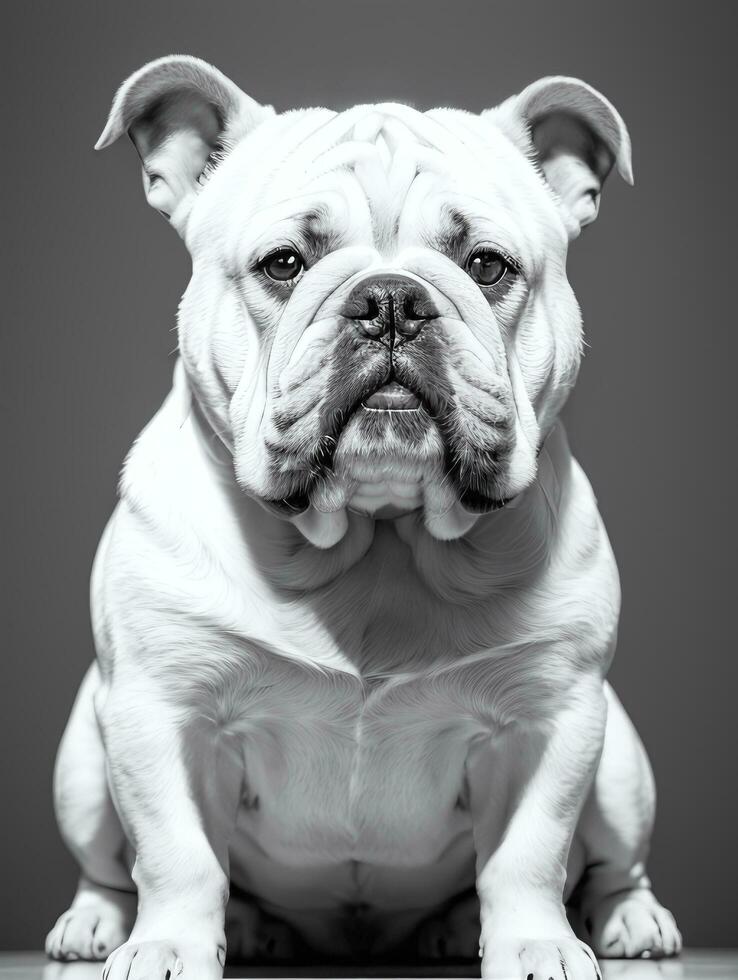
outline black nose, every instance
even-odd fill
[[[388,335],[391,344],[400,344],[417,336],[425,322],[439,315],[427,290],[421,285],[408,277],[400,276],[376,276],[357,283],[352,290],[342,311],[344,316],[357,322],[362,333],[375,340]]]

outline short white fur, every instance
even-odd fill
[[[61,831],[83,870],[77,896],[49,935],[46,949],[56,959],[106,959],[106,978],[221,980],[227,938],[232,953],[289,955],[289,927],[324,955],[371,955],[415,935],[423,956],[483,954],[482,976],[595,980],[598,956],[673,955],[681,943],[673,918],[654,897],[644,868],[655,807],[653,781],[643,746],[605,678],[615,646],[620,597],[617,568],[590,484],[570,451],[558,414],[578,373],[582,319],[565,271],[567,244],[597,215],[603,182],[613,164],[631,182],[629,138],[619,114],[604,97],[578,79],[547,78],[480,116],[446,108],[425,113],[397,104],[274,113],[199,59],[173,55],[140,68],[117,93],[100,148],[128,131],[141,155],[147,199],[182,235],[194,267],[179,310],[179,351],[172,392],[132,447],[121,476],[120,499],[95,557],[91,601],[97,657],[81,686],[58,756],[54,793]],[[447,470],[445,436],[431,419],[417,443],[406,442],[396,420],[363,442],[353,415],[332,438],[332,469],[293,475],[285,462],[320,438],[324,402],[362,379],[358,361],[348,378],[334,367],[352,325],[340,311],[355,284],[393,273],[423,287],[438,309],[428,331],[454,408],[458,480],[480,464],[477,448],[508,432],[495,487],[512,503],[483,515],[466,506]],[[504,295],[486,296],[438,237],[451,208],[463,216],[467,235],[515,254],[523,272]],[[306,211],[320,235],[322,254],[287,293],[268,285],[254,264],[270,250],[294,239]],[[295,479],[309,482],[309,507],[280,517],[261,506],[287,497]],[[372,516],[389,503],[401,512],[390,521]]]

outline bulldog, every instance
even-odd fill
[[[565,270],[568,243],[597,216],[603,182],[613,167],[631,183],[630,139],[618,111],[591,86],[570,77],[547,77],[481,114],[444,108],[426,112],[394,103],[277,112],[251,99],[215,68],[196,58],[175,55],[147,64],[121,85],[97,148],[128,132],[141,158],[146,199],[178,232],[192,256],[192,276],[178,310],[179,350],[171,392],[126,457],[117,504],[94,562],[90,604],[97,655],[82,684],[57,756],[54,797],[62,835],[82,868],[78,892],[46,940],[53,959],[106,959],[106,980],[215,980],[222,976],[227,941],[232,956],[389,957],[408,947],[421,957],[480,956],[484,978],[596,980],[599,957],[672,956],[681,946],[673,916],[656,901],[644,867],[654,815],[654,784],[642,743],[605,678],[615,646],[619,607],[619,575],[590,484],[571,453],[558,415],[578,372],[582,318]]]

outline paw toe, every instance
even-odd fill
[[[48,935],[45,944],[46,954],[53,959],[64,961],[86,960],[91,961],[103,960],[118,946],[125,941],[126,935],[122,923],[111,916],[102,914],[96,909],[70,909],[61,916]]]
[[[223,980],[224,948],[222,944],[205,941],[193,941],[185,935],[182,939],[128,941],[114,951],[108,959],[103,974],[103,980],[176,980],[180,975],[193,980]]]
[[[588,947],[574,938],[563,937],[559,940],[522,940],[516,945],[505,943],[492,944],[495,952],[486,953],[482,965],[482,976],[487,980],[566,980],[602,980],[595,956]]]
[[[599,955],[614,958],[653,958],[675,955],[681,948],[681,938],[672,915],[658,903],[651,892],[632,892],[603,899],[589,917],[592,944]]]
[[[168,944],[156,942],[125,943],[108,958],[103,974],[103,980],[173,980],[182,970],[182,965],[175,952]]]
[[[654,916],[660,936],[661,948],[664,956],[674,956],[681,952],[682,946],[682,938],[673,915],[670,911],[658,905],[654,912]]]
[[[79,911],[69,915],[60,946],[60,958],[68,960],[78,959],[87,960],[92,959],[93,936],[99,921],[99,916],[93,911],[80,912]]]
[[[624,910],[623,921],[627,937],[627,956],[632,957],[642,956],[646,957],[661,953],[661,935],[655,917],[650,910],[635,907]]]
[[[63,961],[86,960],[92,959],[92,937],[99,917],[91,911],[68,910],[59,918],[47,937],[45,947],[47,955],[54,959]]]
[[[54,959],[61,959],[61,946],[63,939],[68,913],[64,913],[57,921],[47,935],[45,943],[45,951],[48,956]]]
[[[592,933],[593,945],[599,955],[617,958],[628,956],[626,942],[627,936],[625,924],[620,916],[613,916],[601,927],[593,926]]]
[[[127,934],[121,923],[108,918],[100,918],[92,938],[90,959],[103,960],[126,941]]]

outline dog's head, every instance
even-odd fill
[[[318,546],[332,546],[345,532],[347,507],[382,519],[422,506],[427,529],[438,538],[459,537],[483,513],[504,506],[535,478],[538,451],[575,379],[580,358],[581,316],[564,268],[568,241],[597,216],[602,185],[613,165],[631,183],[629,138],[622,119],[605,98],[580,80],[548,77],[481,115],[446,108],[423,112],[398,104],[361,105],[339,113],[321,108],[278,113],[253,101],[215,68],[195,58],[174,56],[148,64],[128,79],[117,94],[98,149],[128,132],[141,156],[146,199],[179,231],[193,258],[193,273],[179,310],[179,348],[192,387],[205,417],[232,452],[236,477],[244,491],[291,520]]]

